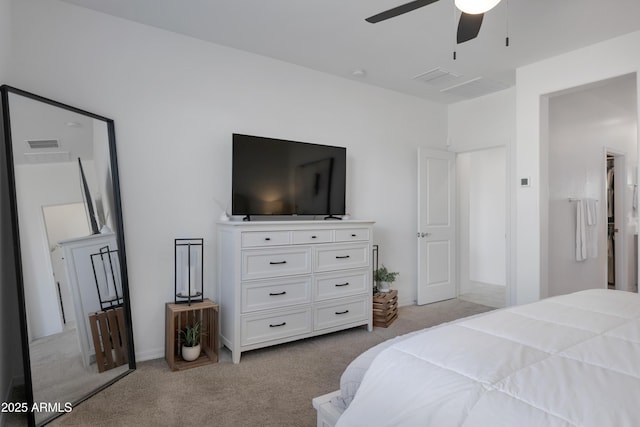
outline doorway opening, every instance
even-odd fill
[[[546,261],[546,275],[543,267],[542,275],[545,279],[547,292],[543,292],[542,296],[562,295],[587,289],[608,288],[627,291],[634,290],[637,274],[636,269],[637,261],[635,235],[638,218],[635,190],[638,153],[637,129],[638,122],[636,74],[629,74],[551,94],[546,98],[548,119],[546,124],[548,143],[541,154],[545,159],[547,212],[543,212],[545,225],[542,253]]]
[[[626,242],[626,238],[630,233],[626,233],[625,212],[626,199],[625,190],[627,186],[626,155],[622,153],[607,150],[605,159],[606,207],[607,216],[606,247],[607,254],[606,271],[606,285],[607,289],[628,290],[634,290],[635,277],[627,277],[630,275],[634,276],[635,267],[628,272],[626,266],[627,260],[635,266],[634,258],[625,256],[626,252],[630,254],[634,252],[632,246],[636,242]],[[629,211],[637,209],[633,206]],[[625,251],[626,247],[630,250]],[[636,189],[635,185],[631,187]]]
[[[458,220],[459,298],[467,301],[498,308],[506,306],[506,190],[506,147],[496,147],[461,153],[457,154],[458,212]]]

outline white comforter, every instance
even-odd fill
[[[365,375],[353,401],[338,421],[338,426],[519,426],[584,426],[605,427],[640,426],[640,295],[619,291],[589,290],[489,313],[439,328],[426,330],[394,344],[378,355]]]

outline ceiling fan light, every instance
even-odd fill
[[[465,13],[470,14],[477,14],[484,13],[488,11],[497,5],[501,0],[455,0],[455,6],[460,10]]]

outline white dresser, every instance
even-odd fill
[[[221,342],[231,350],[233,363],[240,363],[240,352],[363,325],[372,330],[372,256],[373,222],[369,221],[253,221],[249,222],[231,221],[217,223],[218,231],[218,249],[219,295],[221,322]]]

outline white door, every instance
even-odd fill
[[[455,244],[456,238],[455,231],[455,153],[444,151],[428,149],[418,149],[418,226],[417,230],[418,252],[418,276],[417,301],[419,305],[450,299],[456,297],[455,267]]]

